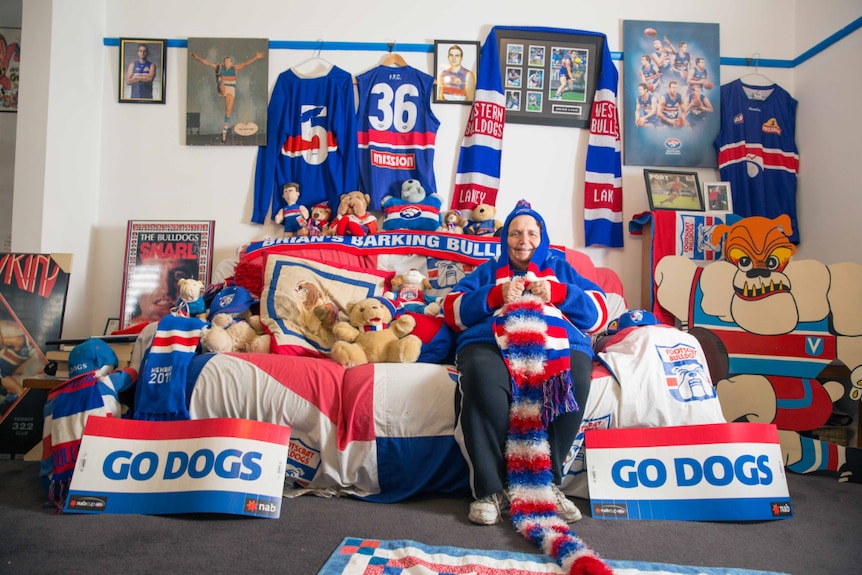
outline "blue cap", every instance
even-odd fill
[[[118,359],[116,354],[110,346],[102,340],[91,338],[73,348],[69,354],[68,363],[68,372],[70,377],[74,377],[90,371],[96,370],[104,366],[109,365],[116,367],[118,364]]]
[[[251,305],[257,303],[257,299],[253,298],[246,288],[239,286],[228,286],[219,291],[213,299],[211,303],[208,318],[211,320],[217,313],[236,314],[241,313],[249,309]]]
[[[660,323],[654,314],[646,310],[638,309],[627,311],[617,318],[611,321],[607,329],[607,334],[615,334],[627,328],[637,326],[658,325]]]

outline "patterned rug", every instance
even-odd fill
[[[354,538],[345,538],[317,575],[453,575],[457,574],[494,575],[517,575],[562,574],[560,567],[547,555],[499,551],[471,550],[445,546],[428,546],[409,540],[381,540]],[[728,568],[693,567],[672,564],[605,560],[618,575],[787,575],[782,573]]]

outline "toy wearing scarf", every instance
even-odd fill
[[[551,250],[543,219],[525,202],[520,202],[504,223],[502,239],[506,244],[499,258],[485,263],[461,281],[443,301],[447,324],[459,333],[456,364],[461,374],[459,382],[460,412],[456,435],[472,470],[471,482],[476,500],[471,507],[470,520],[483,524],[498,522],[505,487],[510,504],[510,513],[515,529],[557,560],[567,573],[609,574],[610,570],[565,523],[579,519],[578,509],[553,485],[561,479],[562,462],[577,433],[580,422],[574,380],[588,389],[593,354],[589,334],[598,331],[608,321],[606,297],[598,286],[577,274],[559,251]]]

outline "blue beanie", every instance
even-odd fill
[[[109,365],[116,367],[118,366],[118,359],[116,354],[108,344],[101,340],[95,338],[91,338],[86,340],[72,349],[69,355],[68,362],[68,372],[70,377],[75,377],[84,373],[96,370],[104,366]]]

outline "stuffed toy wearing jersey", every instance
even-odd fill
[[[430,290],[432,287],[428,279],[418,269],[412,268],[407,273],[395,275],[391,281],[392,291],[384,294],[384,296],[394,301],[404,311],[425,314],[428,305],[434,302],[435,298],[424,294],[424,290]],[[433,308],[434,312],[428,315],[436,315],[438,308]]]
[[[464,227],[464,234],[483,236],[494,236],[503,225],[499,220],[495,219],[496,213],[496,208],[488,204],[480,203],[473,208],[468,219],[468,223]]]
[[[284,230],[283,237],[291,237],[296,235],[304,227],[309,216],[308,210],[305,206],[301,206],[298,202],[300,195],[299,184],[292,182],[283,185],[283,193],[284,207],[275,215],[274,219],[275,223],[283,225]]]
[[[342,194],[337,211],[337,216],[330,226],[336,236],[364,236],[377,232],[377,218],[372,214],[368,213],[368,208],[371,202],[370,196],[357,191]]]
[[[370,297],[362,300],[350,302],[347,307],[349,321],[337,323],[332,330],[337,340],[332,347],[331,353],[332,359],[343,366],[348,368],[369,363],[411,363],[417,361],[421,352],[422,342],[417,336],[411,333],[416,325],[416,320],[410,314],[396,315],[396,309],[393,302],[383,297]]]
[[[392,196],[385,196],[381,204],[384,214],[382,227],[384,231],[401,230],[411,230],[434,231],[442,224],[440,212],[442,202],[437,194],[433,193],[428,194],[420,182],[414,178],[402,183],[400,198]]]
[[[322,201],[312,207],[308,218],[304,226],[297,233],[298,236],[314,236],[312,237],[332,235],[332,231],[330,227],[330,222],[332,215],[332,211],[327,201]]]

